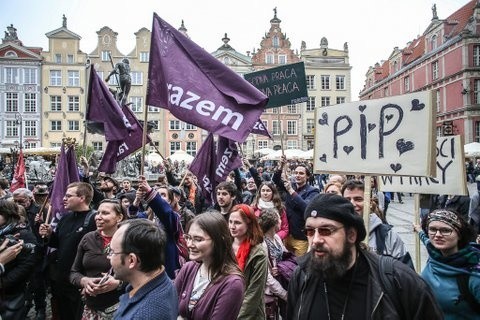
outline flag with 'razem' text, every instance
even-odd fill
[[[240,142],[245,140],[263,111],[268,99],[265,95],[236,73],[163,20],[158,15],[154,14],[152,27],[148,84],[146,104],[168,109],[174,116],[183,121],[190,123],[215,134]]]
[[[198,178],[198,182],[201,187],[203,196],[204,196],[207,203],[211,204],[215,202],[215,190],[217,183],[216,184],[215,173],[216,153],[215,146],[214,137],[212,133],[210,133],[205,140],[201,146],[192,162],[189,167],[189,170]]]
[[[229,173],[234,170],[242,166],[242,160],[239,154],[236,142],[233,141],[227,138],[222,137],[218,137],[217,145],[215,175],[215,181],[219,183],[220,182],[225,181]]]

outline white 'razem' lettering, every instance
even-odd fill
[[[194,110],[201,116],[209,117],[213,120],[221,122],[224,125],[229,126],[234,130],[238,130],[244,119],[243,115],[238,112],[233,112],[232,110],[221,105],[217,106],[214,102],[207,100],[202,100],[199,95],[191,91],[186,91],[181,87],[170,84],[166,84],[169,91],[169,102],[174,106],[180,107],[189,110]]]
[[[229,161],[233,154],[233,152],[230,148],[226,148],[223,155],[222,156],[221,161],[218,166],[215,172],[217,176],[222,177],[223,177],[224,174],[226,169],[226,163],[227,165]]]

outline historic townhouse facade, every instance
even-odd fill
[[[41,146],[42,131],[41,120],[42,93],[41,76],[41,65],[42,61],[41,52],[42,48],[24,46],[17,34],[17,29],[10,25],[7,30],[0,46],[0,148],[8,148],[17,147],[32,148]]]
[[[479,0],[473,0],[443,20],[437,16],[436,6],[433,6],[431,23],[422,35],[410,42],[403,49],[395,48],[388,59],[377,64],[368,70],[364,88],[359,95],[361,99],[372,99],[424,90],[432,90],[435,95],[437,116],[436,121],[437,135],[458,134],[464,135],[466,143],[475,141],[480,142],[480,6]]]

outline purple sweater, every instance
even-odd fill
[[[214,283],[210,283],[205,291],[191,312],[188,310],[188,306],[196,275],[201,264],[192,261],[187,263],[182,267],[175,280],[175,285],[179,298],[179,315],[185,318],[194,320],[196,319],[223,320],[236,319],[242,304],[244,293],[244,279],[239,275],[232,275],[224,276]]]

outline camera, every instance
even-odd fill
[[[1,244],[6,240],[4,239],[8,239],[7,246],[8,247],[12,246],[18,243],[21,240],[17,239],[14,235],[8,234],[10,235],[5,235],[4,237],[0,238],[0,244]],[[23,243],[22,248],[22,250],[24,250],[28,253],[34,252],[36,245],[31,243]]]

